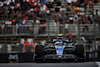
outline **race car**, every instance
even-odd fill
[[[63,39],[63,37],[61,35],[61,33],[57,39],[54,39],[50,42],[45,44],[45,46],[41,45],[36,45],[35,50],[35,62],[54,62],[67,61],[65,62],[72,61],[80,61],[78,60],[84,61],[84,46],[82,45],[78,45],[72,42],[72,39],[71,41],[67,39]]]

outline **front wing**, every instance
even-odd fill
[[[55,54],[50,54],[48,55],[44,55],[43,57],[39,58],[36,59],[39,60],[40,60],[44,62],[51,62],[49,61],[53,62],[66,61],[66,62],[71,61],[77,61],[82,60],[83,62],[84,58],[80,58],[75,55],[71,54],[65,54],[60,57],[59,57]]]

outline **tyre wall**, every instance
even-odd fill
[[[0,63],[10,63],[8,62],[13,63],[18,63],[29,62],[33,62],[34,60],[34,53],[1,53],[0,56]]]

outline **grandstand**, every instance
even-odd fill
[[[96,1],[90,0],[83,0],[83,2],[80,1],[82,0],[0,0],[0,37],[0,52],[21,52],[23,51],[22,46],[22,38],[26,44],[28,38],[32,38],[35,44],[40,44],[42,40],[49,40],[52,38],[56,38],[57,34],[59,33],[63,33],[65,38],[68,38],[68,34],[72,32],[73,38],[74,36],[76,40],[78,44],[79,43],[81,35],[82,35],[86,38],[87,42],[87,45],[85,46],[93,46],[93,44],[96,44],[96,42],[100,40],[100,4],[100,0],[94,0]],[[92,42],[93,43],[88,44],[88,43],[90,37]]]

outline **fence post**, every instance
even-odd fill
[[[65,13],[61,14],[63,15],[63,31],[64,37],[65,39],[66,35],[65,30],[66,32],[65,27],[65,16],[64,18]]]
[[[96,50],[96,30],[95,32],[96,26],[95,17],[93,13],[94,19],[94,26],[93,31],[94,29],[93,33],[94,31],[94,50]]]
[[[45,18],[49,20],[47,20],[48,22],[48,26],[47,24],[48,28],[48,41],[50,41],[50,22],[49,17],[44,16],[47,17]],[[46,15],[46,14],[45,13],[45,15]]]
[[[34,20],[34,18],[32,22],[33,22],[33,42],[35,43],[35,40],[37,35],[36,35],[34,30],[35,26],[34,25],[35,25]]]
[[[18,28],[19,26],[18,33],[18,38],[19,36],[18,40],[19,38],[19,43],[18,52],[21,52],[21,42],[20,31],[20,20],[18,20]]]
[[[78,14],[78,20],[79,18],[78,25],[78,35],[79,45],[80,43],[80,22],[81,18]]]
[[[3,16],[4,20],[4,26],[5,24],[4,29],[4,42],[5,40],[4,49],[4,53],[8,52],[7,51],[7,45],[6,41],[7,43],[6,38],[6,25],[5,20],[5,16]]]

